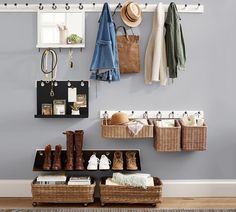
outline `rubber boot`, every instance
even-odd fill
[[[55,153],[53,163],[52,169],[55,170],[61,170],[61,152],[62,148],[60,144],[58,145],[56,145],[55,148]]]
[[[84,131],[82,130],[78,130],[76,131],[75,132],[75,146],[76,154],[75,169],[78,170],[84,170],[84,163],[83,165],[84,161],[82,152],[83,144],[83,139]]]
[[[50,170],[51,168],[51,146],[50,144],[45,147],[44,156],[43,170]]]
[[[62,133],[66,135],[66,144],[67,148],[66,155],[67,157],[66,162],[67,160],[65,170],[73,170],[74,168],[74,155],[73,157],[74,151],[74,132],[72,131],[65,131],[67,132]]]

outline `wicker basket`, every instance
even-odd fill
[[[155,124],[154,131],[154,147],[157,151],[166,152],[172,152],[181,151],[181,127],[178,121],[179,120],[175,120],[175,127],[161,127],[157,126],[156,121],[154,121],[154,126]]]
[[[117,139],[135,139],[148,138],[152,138],[153,136],[153,125],[148,119],[148,125],[143,126],[142,130],[136,135],[132,135],[129,131],[128,127],[124,125],[111,125],[110,122],[111,120],[109,119],[107,120],[102,120],[101,125],[102,131],[102,135],[104,138]]]
[[[46,185],[36,184],[36,179],[32,182],[31,186],[32,196],[33,206],[37,206],[37,203],[84,203],[85,207],[89,203],[95,202],[94,201],[94,192],[96,184],[96,182],[91,177],[91,185]]]
[[[182,145],[182,149],[186,151],[203,151],[207,149],[206,147],[207,133],[207,127],[205,123],[204,122],[203,126],[185,126],[181,120],[180,121],[181,127]]]
[[[160,179],[156,177],[152,178],[154,179],[154,186],[150,186],[146,189],[145,189],[138,187],[125,186],[121,185],[122,186],[105,185],[105,184],[107,177],[102,177],[99,185],[100,189],[100,197],[101,205],[103,206],[107,203],[124,203],[133,204],[137,203],[144,204],[151,204],[155,206],[156,206],[162,202],[162,183]]]

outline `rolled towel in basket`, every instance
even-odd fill
[[[117,173],[113,173],[112,182],[122,185],[126,185],[136,187],[141,187],[145,189],[148,187],[146,186],[154,186],[153,179],[152,180],[152,185],[150,182],[150,178],[152,178],[150,174],[127,174]]]

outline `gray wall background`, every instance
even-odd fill
[[[98,83],[98,99],[95,94],[95,83],[91,82],[90,93],[90,114],[88,119],[35,119],[34,115],[36,111],[36,99],[34,81],[42,77],[40,70],[40,61],[41,55],[36,48],[36,14],[30,13],[0,13],[0,103],[0,169],[0,179],[30,179],[37,175],[32,169],[36,148],[43,148],[47,144],[62,144],[65,148],[65,138],[62,132],[66,130],[85,129],[85,135],[84,148],[97,149],[136,148],[141,149],[142,172],[147,172],[165,179],[225,179],[236,178],[235,158],[236,152],[235,136],[236,138],[235,122],[236,114],[235,110],[236,106],[235,94],[236,86],[234,82],[236,77],[235,65],[236,33],[234,26],[236,1],[230,0],[217,2],[209,0],[202,1],[205,7],[205,14],[181,14],[187,53],[187,71],[180,74],[177,80],[166,87],[160,87],[158,83],[148,86],[144,85],[144,73],[128,76],[122,76],[121,82],[111,83]],[[102,109],[118,110],[122,109],[141,110],[204,110],[209,129],[208,138],[208,150],[204,152],[184,153],[157,153],[152,146],[152,140],[122,141],[105,140],[101,136],[98,113]],[[98,24],[99,13],[87,13],[86,18],[86,47],[82,53],[77,49],[74,53],[75,70],[70,71],[68,65],[68,50],[63,50],[59,55],[58,80],[87,80],[89,76],[89,68],[94,48]],[[152,22],[152,13],[145,13],[141,26],[134,31],[141,34],[142,64]],[[174,1],[178,3],[198,4],[198,1]],[[6,1],[10,3],[26,3],[19,1]],[[52,1],[41,0],[42,3],[52,3]],[[61,0],[54,3],[66,3]],[[92,1],[84,1],[84,3],[92,3]],[[170,3],[170,1],[163,0],[164,3]],[[35,3],[35,1],[28,1],[28,3]],[[149,0],[148,3],[155,3]],[[114,19],[119,22],[119,18]],[[73,3],[76,1],[67,1]],[[108,1],[114,3],[117,1]]]

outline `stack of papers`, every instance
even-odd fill
[[[70,177],[69,182],[68,180],[68,185],[89,185],[91,184],[91,180],[90,177]]]
[[[37,177],[37,183],[42,184],[51,185],[62,184],[66,184],[66,176],[62,175],[41,175]]]

